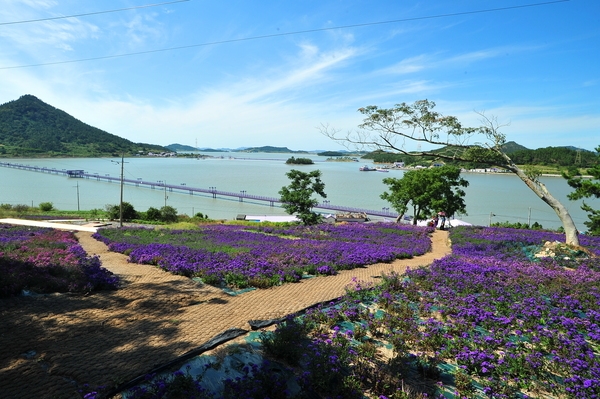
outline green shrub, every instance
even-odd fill
[[[494,227],[515,228],[515,229],[536,230],[542,230],[543,226],[537,222],[534,222],[531,226],[526,223],[519,222],[513,223],[507,221],[505,222],[501,222],[493,223],[489,226]]]
[[[146,211],[144,219],[146,220],[153,221],[157,221],[161,220],[161,212],[157,208],[151,207]]]
[[[23,214],[29,210],[31,208],[27,205],[23,204],[17,204],[12,207],[12,211],[13,210],[18,214]]]
[[[39,204],[39,209],[44,212],[48,212],[53,210],[54,209],[53,204],[52,202],[43,202]]]
[[[272,356],[276,359],[284,361],[291,365],[298,365],[303,355],[306,351],[306,345],[310,342],[307,335],[309,330],[309,326],[298,319],[288,315],[285,321],[277,325],[276,330],[272,332],[262,332],[260,335],[260,340],[264,350],[268,355]]]
[[[167,223],[172,223],[177,221],[178,219],[177,214],[177,210],[174,208],[170,206],[165,206],[160,209],[160,221]]]
[[[123,220],[130,221],[137,218],[137,212],[131,204],[127,202],[123,202]],[[108,218],[112,220],[116,220],[120,219],[120,205],[118,204],[116,205],[106,205],[106,211],[108,215]]]

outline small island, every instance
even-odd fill
[[[308,158],[296,158],[292,156],[286,162],[286,164],[298,164],[305,165],[314,164],[313,160]]]

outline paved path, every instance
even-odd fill
[[[61,223],[57,221],[36,221],[24,219],[4,218],[6,219],[0,219],[0,223],[4,223],[8,224],[30,226],[51,228],[63,230],[80,231],[84,231],[93,233],[97,231],[98,228],[105,224],[101,223],[91,223],[84,225],[75,224],[67,223]]]
[[[407,268],[425,265],[450,253],[447,231],[436,231],[433,235],[432,251],[419,257],[340,272],[337,276],[318,277],[269,289],[257,290],[237,296],[230,296],[211,286],[198,286],[187,278],[166,273],[152,266],[128,263],[126,256],[108,251],[106,245],[92,238],[89,232],[76,233],[83,248],[91,255],[97,254],[105,267],[121,277],[124,286],[117,291],[97,293],[89,296],[54,295],[35,297],[23,297],[0,300],[0,398],[77,398],[77,385],[115,387],[204,344],[215,336],[231,328],[250,329],[248,321],[278,318],[305,308],[313,304],[337,298],[344,294],[344,290],[354,277],[363,282],[377,281],[376,276],[393,271],[402,272]]]

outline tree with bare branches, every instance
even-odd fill
[[[402,103],[388,109],[380,108],[376,106],[368,106],[357,110],[365,116],[359,130],[340,135],[340,131],[323,124],[320,130],[324,135],[347,146],[364,149],[391,151],[402,154],[449,161],[477,163],[503,168],[519,177],[537,196],[554,210],[562,223],[565,233],[565,243],[572,245],[579,245],[577,229],[566,207],[549,192],[544,184],[539,179],[540,175],[537,171],[519,168],[501,148],[506,141],[505,135],[499,130],[507,125],[500,125],[495,117],[489,117],[483,112],[476,112],[481,118],[482,125],[478,127],[464,127],[455,116],[445,116],[435,111],[435,102],[427,100],[419,100],[412,104]],[[438,147],[431,150],[408,151],[405,146],[408,141]],[[442,147],[446,150],[442,152],[436,150]],[[473,141],[479,138],[484,141]]]

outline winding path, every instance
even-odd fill
[[[299,283],[252,291],[238,296],[231,296],[212,286],[199,286],[187,278],[166,273],[152,266],[128,263],[125,255],[109,252],[106,245],[92,238],[89,232],[76,233],[82,247],[91,255],[99,255],[103,266],[119,276],[123,286],[117,291],[99,293],[88,296],[53,295],[33,297],[22,297],[0,300],[0,398],[77,398],[78,384],[88,383],[92,388],[100,386],[113,387],[130,380],[202,345],[220,333],[233,328],[250,330],[248,320],[265,320],[279,318],[317,303],[335,299],[344,294],[346,286],[355,278],[362,282],[375,282],[382,273],[400,272],[427,264],[450,253],[447,231],[436,231],[432,237],[432,251],[422,256],[340,272],[338,275],[303,280]]]

